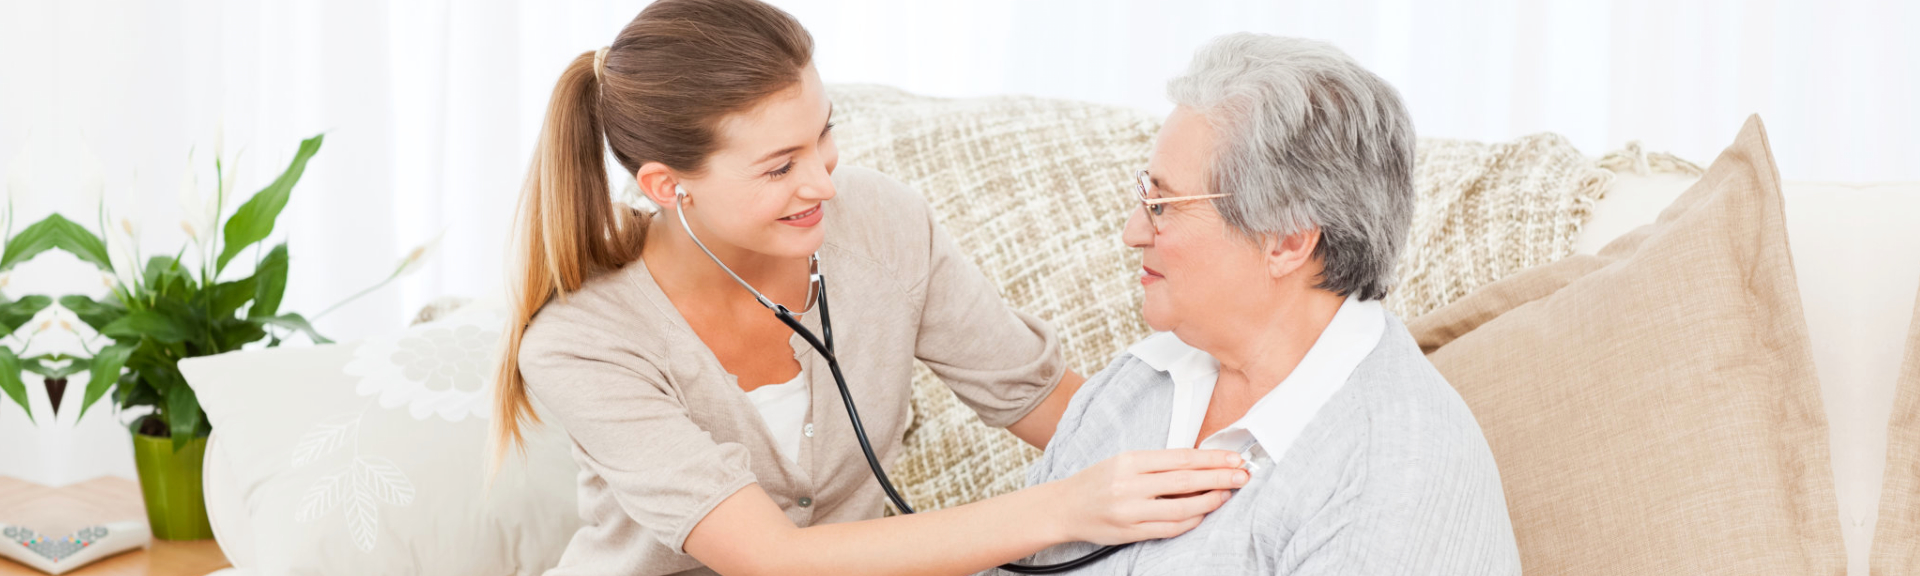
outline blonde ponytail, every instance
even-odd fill
[[[531,318],[552,298],[563,300],[597,272],[616,269],[638,258],[647,218],[635,209],[614,204],[610,191],[599,116],[599,83],[595,77],[595,52],[586,52],[575,58],[562,74],[554,91],[516,215],[515,253],[521,266],[509,296],[511,320],[504,333],[504,350],[497,369],[492,430],[492,462],[495,469],[511,447],[524,453],[523,425],[540,423],[527,394],[517,359],[522,338]]]

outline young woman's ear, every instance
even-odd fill
[[[647,162],[634,174],[641,193],[655,204],[664,208],[671,208],[675,203],[675,190],[679,183],[678,178],[673,174],[671,169],[659,162]]]
[[[1261,242],[1270,277],[1277,279],[1294,273],[1306,265],[1312,259],[1322,232],[1315,227],[1305,229],[1287,236],[1269,235]]]

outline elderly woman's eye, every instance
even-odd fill
[[[1166,208],[1164,204],[1149,204],[1148,209],[1154,216],[1163,216]]]

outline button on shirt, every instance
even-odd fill
[[[1295,369],[1235,422],[1199,443],[1201,447],[1236,450],[1252,456],[1251,480],[1193,530],[1174,538],[1139,542],[1074,573],[1083,575],[1290,574],[1519,574],[1519,558],[1495,463],[1471,411],[1422,354],[1403,324],[1374,302],[1348,298]],[[1218,372],[1214,358],[1169,334],[1156,334],[1137,344],[1084,384],[1070,403],[1045,454],[1029,469],[1029,485],[1065,478],[1124,451],[1193,447]],[[1097,548],[1084,542],[1045,549],[1023,563],[1056,563],[1079,557]]]

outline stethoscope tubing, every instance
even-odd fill
[[[676,185],[675,210],[679,220],[691,240],[732,278],[751,293],[759,303],[773,312],[777,318],[805,341],[826,360],[859,444],[871,471],[888,498],[904,515],[915,513],[888,478],[871,445],[836,356],[824,275],[818,271],[818,252],[810,256],[810,283],[816,292],[812,302],[819,311],[823,337],[818,337],[798,320],[789,309],[770,300],[736,274],[696,237],[685,217],[682,201],[687,195],[684,188]],[[1002,564],[999,569],[1021,574],[1055,574],[1075,570],[1114,553],[1129,544],[1104,546],[1082,557],[1060,563],[1041,565]]]

